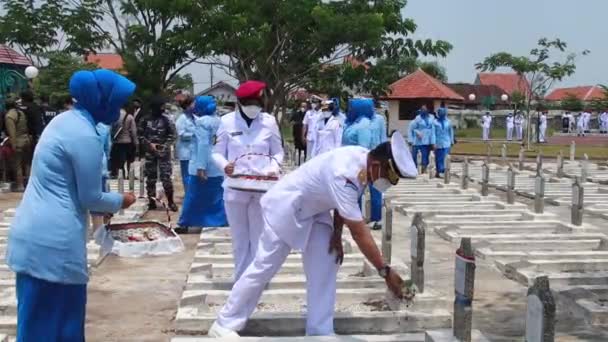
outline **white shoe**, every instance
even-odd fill
[[[211,327],[208,332],[208,336],[211,337],[221,338],[224,337],[240,337],[240,335],[236,332],[227,328],[225,328],[220,325],[219,325],[217,321],[215,321]]]

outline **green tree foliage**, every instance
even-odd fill
[[[187,73],[185,74],[179,74],[172,78],[167,87],[167,92],[173,95],[177,94],[177,92],[182,91],[187,91],[192,95],[194,91],[194,83],[191,74]]]
[[[274,108],[284,106],[289,92],[301,87],[308,88],[309,83],[328,84],[336,74],[346,74],[344,83],[350,83],[352,79],[361,78],[362,70],[344,70],[342,65],[335,66],[348,55],[363,61],[384,59],[397,60],[402,57],[426,55],[436,55],[445,56],[452,47],[445,41],[417,40],[410,37],[417,30],[414,21],[401,15],[406,4],[406,0],[358,0],[327,2],[319,0],[213,1],[198,0],[198,10],[190,10],[189,24],[198,29],[199,35],[206,35],[208,39],[198,39],[200,54],[209,50],[217,57],[210,60],[239,80],[261,79],[268,83],[273,92],[267,107]],[[206,22],[200,20],[201,13],[213,13]],[[323,78],[315,77],[322,71],[328,72]],[[387,65],[389,73],[394,68]],[[338,86],[331,91],[341,91]],[[386,70],[382,70],[383,78]]]
[[[69,94],[68,87],[69,80],[73,73],[79,70],[92,70],[97,67],[92,64],[85,63],[82,58],[77,58],[65,52],[55,52],[46,54],[49,64],[40,70],[39,78],[35,79],[34,88],[37,95],[49,97],[52,103],[62,100]]]
[[[560,62],[550,57],[555,54],[560,55],[566,54],[567,43],[559,39],[551,40],[542,37],[538,42],[538,46],[531,50],[528,56],[517,56],[507,52],[501,52],[488,57],[476,65],[477,69],[483,71],[494,71],[500,68],[510,68],[528,82],[528,86],[522,84],[520,88],[525,89],[524,93],[525,97],[525,107],[528,118],[528,122],[530,122],[530,111],[532,102],[540,100],[546,92],[554,83],[574,74],[576,70],[575,60],[580,55],[576,53],[567,53],[565,59]],[[528,148],[530,145],[530,133],[531,125],[528,125]],[[586,50],[580,54],[586,55],[590,52]]]
[[[583,102],[575,95],[573,94],[567,94],[567,95],[561,102],[561,108],[564,110],[574,112],[578,112],[583,110],[584,106]]]

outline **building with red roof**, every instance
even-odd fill
[[[11,66],[26,67],[32,65],[32,62],[26,57],[20,54],[16,51],[10,47],[6,45],[0,44],[0,66]]]
[[[476,85],[496,86],[502,89],[506,95],[510,96],[516,91],[517,91],[524,95],[529,92],[530,86],[527,80],[523,77],[515,73],[479,73],[475,81]]]
[[[566,98],[570,96],[574,96],[580,100],[584,102],[589,102],[594,100],[603,99],[605,95],[604,89],[596,85],[592,86],[584,86],[564,88],[558,88],[552,91],[545,99],[552,102],[561,102]]]
[[[95,64],[101,68],[115,71],[120,72],[125,71],[123,70],[124,62],[122,58],[119,54],[109,53],[101,53],[97,54],[92,53],[85,55],[85,62]]]
[[[14,93],[18,93],[28,87],[28,82],[25,76],[25,68],[32,65],[32,61],[19,53],[7,45],[0,44],[0,77],[4,78],[5,82],[0,83],[0,112],[4,107],[4,99],[7,94]]]
[[[464,98],[463,105],[464,109],[469,109],[473,110],[482,108],[489,104],[492,104],[491,109],[508,109],[511,107],[509,101],[502,101],[501,96],[505,94],[504,90],[497,86],[493,85],[479,85],[464,83],[447,83],[445,84]],[[473,100],[469,99],[471,94],[475,95]]]
[[[465,98],[441,82],[420,69],[395,82],[389,86],[389,93],[380,99],[388,102],[389,112],[389,131],[396,129],[406,135],[408,123],[414,119],[417,111],[422,105],[426,105],[428,109],[432,111],[440,107],[441,102],[445,102],[446,105],[455,104],[461,105],[464,102]]]

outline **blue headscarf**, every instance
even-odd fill
[[[212,96],[197,96],[195,99],[195,115],[200,116],[212,115],[216,112],[217,106],[215,100]]]
[[[358,98],[349,100],[349,104],[348,109],[346,121],[345,123],[348,125],[352,124],[360,118],[365,117],[371,120],[374,116],[374,107],[373,100],[369,99]]]
[[[447,108],[444,107],[440,107],[437,112],[438,116],[438,120],[443,121],[446,119],[447,115]]]
[[[133,93],[136,87],[135,84],[123,76],[109,70],[103,69],[99,69],[94,71],[79,71],[75,73],[70,80],[69,89],[71,96],[77,101],[75,107],[88,112],[96,123],[100,122],[109,125],[118,120],[120,116],[120,110],[123,105]]]

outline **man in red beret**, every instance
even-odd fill
[[[266,84],[259,81],[248,81],[240,85],[236,93],[238,104],[235,111],[223,116],[217,134],[212,158],[215,164],[225,172],[226,176],[239,175],[266,176],[279,173],[284,154],[280,132],[275,118],[270,114],[263,112]],[[263,230],[264,224],[260,203],[261,193],[238,190],[227,187],[225,181],[224,186],[224,198],[226,214],[232,234],[232,240],[235,268],[234,277],[237,281],[252,261],[257,251],[259,238]]]

